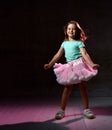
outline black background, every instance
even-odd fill
[[[40,1],[42,0],[34,1],[29,1],[25,0],[21,1],[13,0],[8,1],[4,0],[5,1],[0,1],[0,97],[15,97],[19,96],[28,97],[33,96],[37,97],[44,96],[57,96],[60,92],[63,87],[57,84],[52,68],[47,71],[43,69],[43,65],[49,62],[55,53],[57,52],[64,37],[63,32],[63,27],[68,21],[73,20],[78,21],[85,31],[88,36],[86,43],[87,50],[94,62],[100,64],[99,74],[94,78],[88,82],[87,86],[89,91],[90,96],[112,96],[112,86],[111,82],[112,78],[112,42],[112,5],[111,1],[105,0],[59,0],[52,0]],[[77,87],[75,87],[72,96],[79,95]],[[65,59],[62,57],[59,62],[64,62]]]

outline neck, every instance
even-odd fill
[[[69,42],[70,41],[74,41],[74,38],[70,37],[68,37]]]
[[[68,40],[70,41],[74,41],[74,39],[69,37]]]

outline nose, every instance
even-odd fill
[[[69,31],[73,33],[73,30]]]
[[[72,32],[72,29],[70,29],[70,32]]]

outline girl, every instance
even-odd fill
[[[59,84],[64,85],[64,90],[62,96],[61,103],[61,107],[55,116],[55,119],[62,119],[65,115],[65,110],[68,98],[71,92],[74,83],[75,84],[79,84],[80,92],[82,97],[83,109],[84,109],[83,114],[88,118],[93,118],[95,117],[92,111],[89,109],[88,98],[86,87],[86,81],[87,81],[97,74],[98,72],[97,67],[98,69],[99,65],[94,63],[93,62],[86,50],[85,47],[84,43],[87,38],[83,30],[78,23],[79,22],[73,21],[71,21],[67,23],[67,24],[64,28],[64,30],[65,38],[60,47],[58,51],[49,63],[44,65],[44,69],[48,69],[53,66],[54,68],[54,72],[56,76],[56,79]],[[63,64],[59,63],[56,63],[60,58],[62,55],[64,51],[65,55],[65,56],[67,63]]]

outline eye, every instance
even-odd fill
[[[68,30],[71,30],[71,28],[68,28]]]

